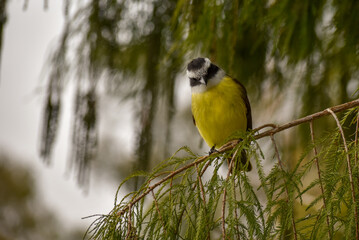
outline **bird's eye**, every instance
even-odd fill
[[[196,78],[190,78],[190,80],[194,82],[199,80]]]

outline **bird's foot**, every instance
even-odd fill
[[[218,153],[218,152],[215,148],[215,146],[214,146],[210,149],[209,154],[210,155],[214,153]]]

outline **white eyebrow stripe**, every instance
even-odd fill
[[[187,76],[190,78],[195,78],[199,75],[197,75],[197,71],[188,71],[187,69]]]
[[[187,76],[190,78],[199,78],[205,74],[206,70],[202,68],[201,68],[197,70],[192,71],[194,70],[188,71],[187,69]]]
[[[205,64],[204,68],[207,69],[210,67],[211,61],[207,58],[205,58]]]

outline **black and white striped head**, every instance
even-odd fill
[[[192,92],[205,92],[207,89],[217,85],[222,79],[225,75],[224,71],[220,68],[214,64],[207,58],[196,58],[191,61],[187,66],[187,75],[189,79]]]

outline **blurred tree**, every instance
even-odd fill
[[[165,105],[167,120],[164,129],[167,143],[170,138],[170,127],[174,110],[174,87],[176,74],[182,66],[182,61],[177,49],[170,56],[167,51],[172,44],[173,38],[170,26],[167,24],[170,19],[175,8],[175,1],[156,1],[149,3],[138,1],[93,1],[81,8],[74,17],[66,26],[60,45],[53,55],[50,70],[44,118],[45,127],[43,131],[41,152],[44,159],[49,159],[56,134],[61,102],[61,94],[65,78],[70,70],[66,61],[68,46],[70,40],[68,36],[77,34],[81,40],[76,50],[77,54],[76,85],[75,119],[74,119],[72,160],[79,171],[79,184],[86,183],[88,175],[88,165],[94,157],[97,144],[97,109],[98,81],[103,80],[110,94],[118,94],[118,89],[123,93],[119,97],[123,99],[136,98],[136,107],[135,111],[138,118],[137,126],[136,154],[138,160],[134,170],[148,170],[153,147],[152,133],[158,104],[162,101]]]
[[[156,124],[164,124],[159,130],[164,137],[158,145],[166,146],[171,140],[170,128],[175,110],[175,79],[177,75],[184,75],[183,67],[190,59],[199,55],[207,56],[224,68],[231,75],[239,79],[247,86],[251,102],[256,112],[278,110],[270,115],[299,115],[311,113],[330,106],[350,100],[358,87],[359,11],[359,2],[350,0],[340,1],[321,0],[317,1],[305,0],[260,1],[241,0],[227,1],[209,0],[205,1],[163,0],[142,1],[138,0],[117,1],[113,0],[94,0],[74,4],[70,1],[64,0],[66,24],[59,45],[53,52],[49,67],[47,94],[45,104],[41,154],[46,160],[50,158],[56,136],[58,121],[61,112],[62,90],[71,78],[76,84],[72,158],[73,166],[78,169],[79,183],[87,182],[89,165],[96,155],[98,132],[98,96],[100,87],[105,86],[108,93],[133,102],[135,118],[137,169],[147,170],[154,151],[153,133]],[[257,108],[256,102],[266,102]],[[261,119],[257,114],[253,120]],[[283,108],[289,102],[292,106]]]
[[[84,231],[77,229],[69,231],[61,228],[61,225],[52,213],[45,208],[42,203],[39,203],[36,194],[36,188],[33,177],[28,170],[21,166],[14,163],[14,160],[0,153],[0,239],[2,240],[19,239],[17,240],[28,239],[36,239],[40,240],[55,239],[81,239]]]
[[[3,35],[4,29],[7,19],[7,14],[6,10],[7,0],[2,0],[0,3],[0,65],[1,63],[2,48],[3,40]]]

